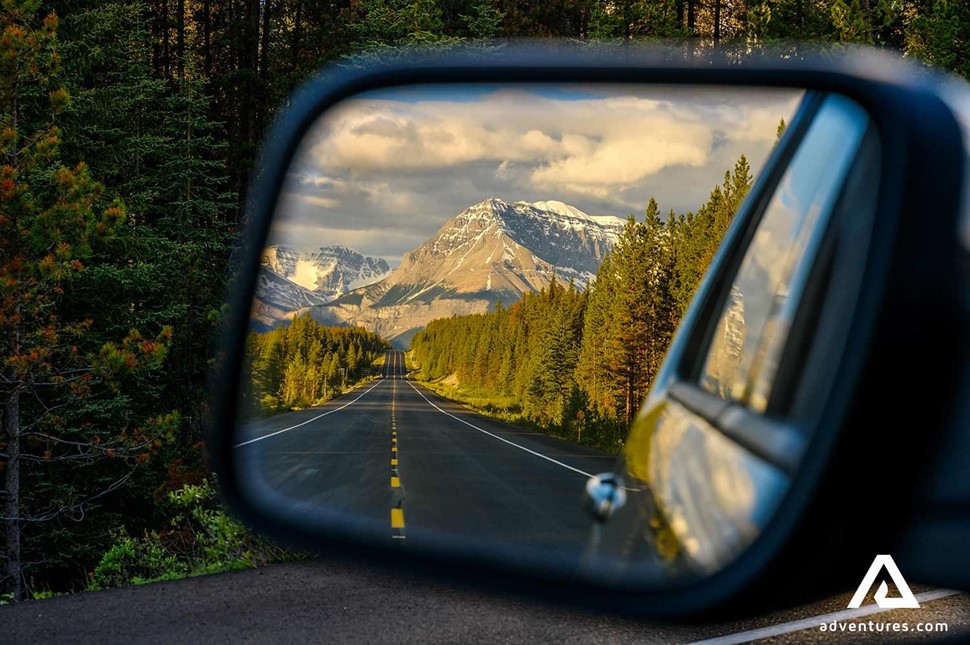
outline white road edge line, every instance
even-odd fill
[[[547,456],[527,448],[478,427],[456,416],[445,411],[432,402],[426,397],[408,380],[407,382],[427,403],[440,412],[476,430],[510,445],[569,470],[588,477],[593,477],[593,475]]]
[[[733,645],[773,637],[817,627],[822,623],[841,622],[892,610],[889,608],[882,608],[877,605],[868,605],[855,609],[850,609],[811,617],[767,627],[717,637],[690,643],[687,645]],[[959,594],[959,591],[938,589],[924,592],[915,596],[918,602],[922,603],[940,599]]]
[[[237,448],[260,441],[273,436],[287,432],[291,430],[305,425],[333,413],[341,410],[351,405],[382,383],[383,378],[376,383],[361,394],[356,398],[337,408],[333,409],[293,426],[279,430],[275,432],[234,445],[233,447]]]

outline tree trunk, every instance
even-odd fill
[[[10,588],[14,601],[24,600],[24,592],[21,559],[20,506],[20,407],[19,375],[16,369],[11,368],[8,373],[13,387],[4,404],[3,424],[6,437],[7,460],[5,466],[5,484],[6,502],[4,506],[4,529],[6,545],[6,573],[11,579]],[[16,132],[19,126],[19,85],[14,81],[11,91],[11,128]],[[9,158],[10,165],[16,170],[19,165],[19,141],[15,136]],[[11,349],[13,354],[17,354],[22,350],[19,344],[20,336],[20,328],[18,324],[15,328]],[[15,311],[20,314],[19,300]]]
[[[4,405],[4,428],[7,440],[7,459],[5,473],[5,485],[7,497],[4,512],[4,523],[6,546],[6,573],[10,580],[10,588],[14,601],[24,600],[24,592],[21,559],[20,504],[20,470],[19,403],[20,393],[15,384]],[[14,381],[18,378],[14,371],[11,375]]]
[[[268,58],[271,20],[272,14],[272,0],[264,0],[263,5],[263,14],[262,29],[260,51],[260,75],[265,87],[268,76]]]
[[[696,22],[696,0],[687,0],[687,28],[690,36],[693,36],[695,32]]]
[[[622,11],[624,26],[624,41],[629,42],[631,38],[631,26],[632,20],[629,1],[623,3]]]
[[[176,61],[177,79],[180,84],[184,80],[185,46],[185,0],[178,0],[176,7],[177,15],[177,33],[176,37],[177,41],[176,49],[177,63]]]
[[[268,63],[268,57],[270,45],[270,29],[272,17],[272,0],[263,0],[262,20],[259,51],[260,98],[256,125],[257,135],[261,136],[265,128],[269,102]]]
[[[152,69],[156,77],[161,76],[161,29],[160,6],[158,3],[152,3],[151,9],[152,19],[152,42],[151,47]]]
[[[633,402],[635,394],[635,389],[633,377],[631,375],[627,383],[627,390],[625,399],[625,411],[626,421],[628,425],[632,424],[634,406]]]
[[[162,0],[161,8],[162,32],[162,62],[161,64],[163,76],[166,80],[171,80],[171,48],[169,22],[169,15],[168,0]]]
[[[206,82],[211,82],[212,76],[211,36],[211,19],[210,0],[204,0],[202,6],[202,23],[203,45],[203,69]]]
[[[291,70],[295,72],[298,68],[302,34],[303,8],[303,1],[299,0],[296,5],[294,26],[292,34],[291,53]]]
[[[714,47],[718,47],[721,37],[721,0],[714,0],[713,34]]]
[[[296,6],[295,20],[294,25],[291,52],[291,70],[294,72],[298,69],[302,22],[303,16],[302,17],[303,1],[299,0]]]

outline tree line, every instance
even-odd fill
[[[210,342],[222,319],[222,297],[231,274],[234,235],[243,220],[247,184],[262,133],[292,89],[323,66],[394,47],[441,46],[515,38],[558,37],[584,41],[676,38],[689,43],[685,56],[722,44],[737,58],[755,44],[794,39],[868,43],[894,49],[965,75],[970,71],[970,3],[934,0],[3,0],[0,16],[0,444],[0,594],[22,600],[32,591],[80,589],[120,528],[135,536],[164,524],[167,494],[186,485],[200,485],[208,474],[202,433],[208,416],[205,379],[211,361]],[[608,398],[594,387],[593,398]]]
[[[246,411],[252,414],[262,414],[312,406],[330,399],[366,376],[366,372],[391,346],[378,335],[358,327],[327,327],[316,322],[308,314],[295,319],[288,325],[263,333],[252,333],[247,337],[245,354],[244,379],[248,378],[249,388],[244,391],[242,403]]]
[[[456,376],[460,390],[478,397],[513,400],[506,410],[549,431],[617,452],[628,428],[649,388],[681,318],[736,211],[753,182],[747,160],[742,156],[696,212],[662,214],[655,199],[650,199],[642,220],[630,215],[615,247],[605,256],[589,289],[579,289],[571,282],[565,285],[553,278],[549,286],[505,308],[500,302],[492,312],[434,320],[412,339],[413,360],[420,369],[419,377],[430,380]]]

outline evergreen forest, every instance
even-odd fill
[[[258,415],[309,407],[323,403],[372,374],[372,367],[391,346],[378,336],[359,327],[325,327],[314,321],[308,314],[295,319],[289,324],[264,333],[253,333],[248,336],[245,354],[247,361],[244,371],[249,384],[241,403],[249,414]]]

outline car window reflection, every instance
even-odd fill
[[[867,126],[867,117],[859,107],[847,99],[832,96],[824,103],[786,171],[766,209],[726,301],[712,340],[701,378],[703,388],[723,397],[744,403],[759,411],[765,410],[779,359],[809,268],[841,187]]]

